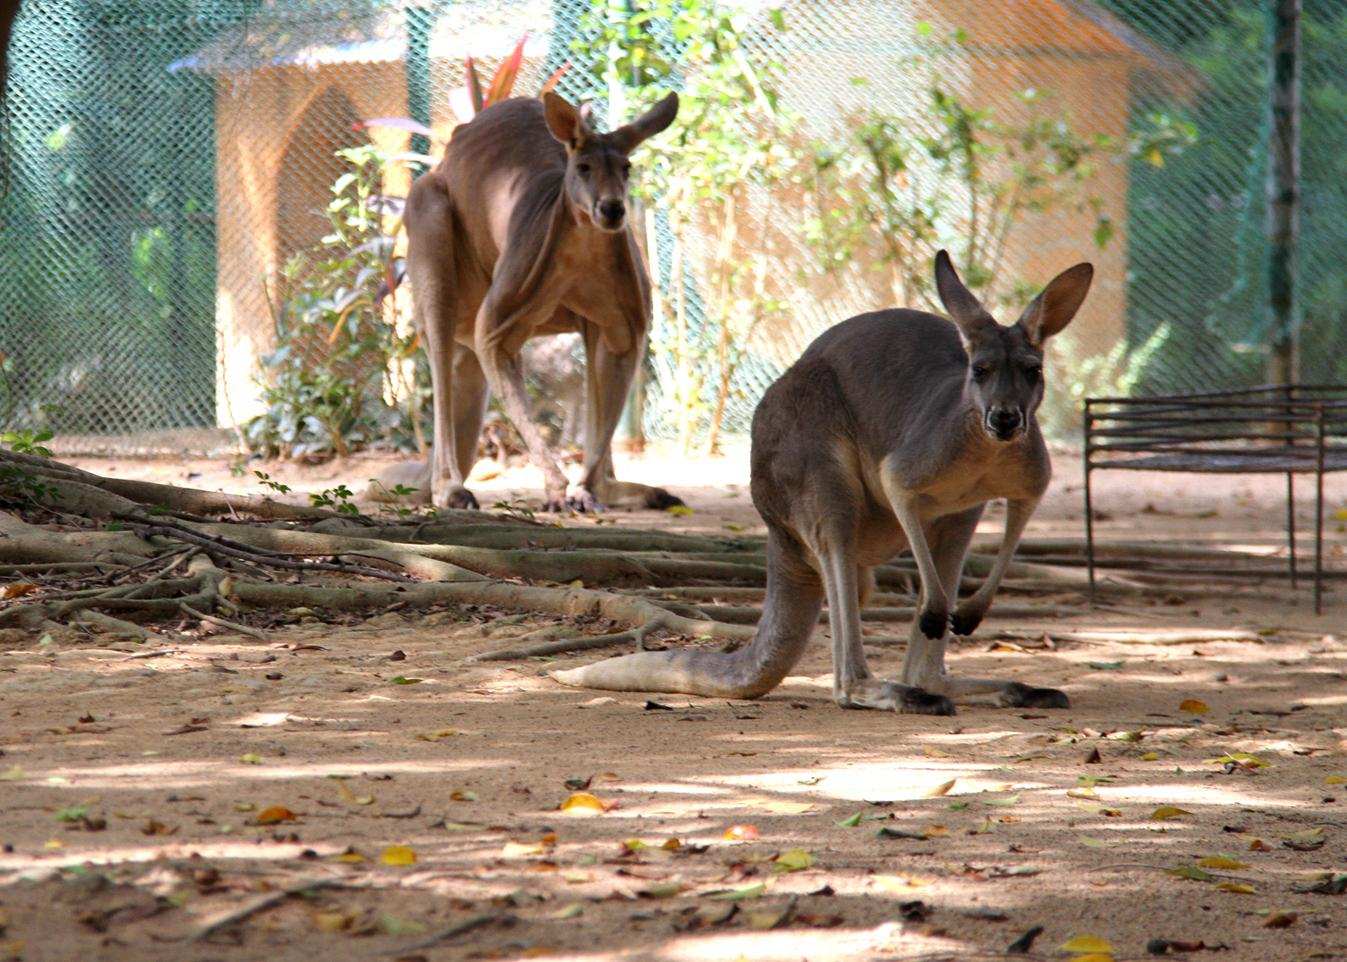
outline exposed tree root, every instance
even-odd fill
[[[465,604],[565,619],[600,619],[624,627],[591,638],[554,625],[468,659],[472,662],[532,657],[644,643],[653,632],[738,645],[752,638],[761,613],[766,573],[762,538],[714,538],[601,526],[561,528],[520,516],[451,510],[422,523],[386,523],[264,499],[103,477],[43,458],[0,451],[0,463],[30,474],[38,494],[22,498],[0,486],[0,503],[23,512],[0,512],[0,573],[27,583],[0,605],[0,625],[41,631],[62,623],[164,643],[168,640],[147,625],[157,621],[197,623],[203,632],[230,630],[266,641],[268,633],[248,624],[248,609],[371,610]],[[1171,578],[1171,566],[1139,571],[1156,562],[1234,567],[1271,562],[1268,554],[1123,542],[1100,546],[1100,557],[1131,572],[1101,576],[1100,591],[1119,597],[1200,596],[1229,590]],[[1009,594],[1050,594],[1059,603],[997,604],[994,615],[1041,620],[1076,611],[1087,586],[1081,543],[1058,539],[1026,540],[1023,554],[1035,559],[1012,562],[1001,590]],[[875,568],[878,592],[862,615],[869,623],[911,620],[918,575],[910,558]],[[959,593],[975,591],[993,565],[990,553],[969,557]],[[1054,637],[1090,643],[1089,632],[1053,632]],[[1215,635],[1186,632],[1181,641],[1211,640]],[[902,644],[898,639],[866,638],[866,644]]]

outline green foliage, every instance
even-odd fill
[[[403,448],[418,437],[429,391],[422,358],[409,325],[399,323],[393,299],[384,297],[394,273],[395,230],[386,224],[390,210],[400,201],[382,194],[390,159],[371,145],[337,151],[349,168],[333,184],[326,212],[331,230],[314,249],[297,254],[283,267],[277,299],[268,291],[276,332],[276,348],[262,359],[263,396],[268,409],[245,426],[245,437],[251,449],[263,455],[313,459],[348,453],[351,449],[379,442]],[[395,406],[392,398],[407,398],[406,407]]]
[[[40,476],[26,469],[21,464],[7,463],[0,464],[0,504],[24,507],[52,500],[56,493],[54,489],[42,481]],[[54,453],[44,443],[52,439],[53,434],[50,430],[34,431],[19,430],[0,434],[0,444],[17,454],[23,454],[50,458]]]
[[[595,4],[585,22],[586,37],[576,48],[598,77],[630,103],[632,115],[652,104],[671,87],[681,87],[679,118],[671,131],[644,148],[634,193],[666,216],[672,239],[666,304],[657,305],[657,319],[669,315],[652,333],[652,348],[672,370],[673,389],[665,400],[685,452],[700,435],[708,451],[716,449],[727,404],[736,389],[735,378],[757,326],[784,310],[784,295],[773,289],[771,268],[784,240],[773,228],[770,215],[758,219],[749,253],[740,248],[740,225],[747,217],[750,196],[773,198],[772,191],[792,178],[802,155],[791,136],[796,120],[782,107],[778,91],[784,77],[781,65],[751,52],[745,44],[750,31],[761,31],[754,11],[714,0],[631,0],[628,14],[612,17],[606,4]],[[646,245],[652,260],[662,257],[658,235],[651,231]],[[695,284],[702,300],[702,317],[696,318],[688,297]],[[786,28],[779,9],[769,12],[773,30]],[[693,250],[706,255],[691,264]]]
[[[1078,433],[1081,427],[1082,403],[1087,397],[1124,397],[1132,395],[1161,351],[1172,349],[1172,326],[1167,323],[1157,328],[1144,342],[1134,348],[1122,338],[1103,354],[1082,349],[1078,337],[1069,329],[1053,339],[1054,360],[1051,387],[1047,392],[1039,413],[1040,424],[1046,434],[1059,437]]]
[[[871,107],[856,116],[848,140],[815,145],[809,186],[815,212],[805,225],[806,236],[824,272],[837,272],[855,265],[885,275],[895,304],[934,306],[929,264],[932,250],[949,248],[967,285],[993,308],[1017,299],[1026,286],[1021,278],[1007,276],[1005,260],[1015,229],[1027,216],[1069,210],[1094,214],[1093,242],[1107,247],[1116,232],[1100,197],[1091,192],[1091,180],[1102,162],[1116,160],[1130,149],[1160,158],[1183,149],[1185,131],[1169,118],[1154,118],[1165,125],[1126,146],[1107,136],[1077,132],[1070,119],[1053,109],[1051,95],[1035,89],[1019,91],[1014,120],[1001,120],[992,108],[975,106],[936,82],[927,90],[927,108],[920,118],[902,117]]]

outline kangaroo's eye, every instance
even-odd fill
[[[624,175],[628,175],[631,170],[631,163],[628,161],[624,161],[622,165],[622,171]]]
[[[577,164],[576,168],[578,172],[583,175],[589,174],[591,170],[591,166],[587,163],[582,162]]]
[[[984,381],[991,375],[992,371],[990,365],[980,363],[973,366],[972,371],[974,379],[979,382]]]
[[[1042,375],[1042,367],[1038,365],[1034,365],[1025,368],[1025,376],[1031,381],[1036,381],[1040,379]]]

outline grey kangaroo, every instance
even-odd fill
[[[415,183],[407,202],[408,265],[418,325],[425,340],[432,381],[434,434],[428,486],[436,507],[477,508],[477,499],[466,489],[490,391],[495,391],[545,479],[546,508],[596,509],[601,503],[638,503],[657,509],[682,503],[663,489],[615,481],[610,443],[645,345],[651,309],[650,281],[627,218],[628,154],[649,137],[668,127],[677,114],[678,96],[671,94],[634,122],[605,134],[592,130],[587,113],[550,91],[542,100],[513,98],[492,106],[454,132],[442,163]],[[519,359],[520,348],[532,336],[580,331],[587,354],[587,392],[583,480],[569,492],[567,481],[531,416]]]
[[[638,652],[552,675],[566,685],[613,690],[678,692],[715,697],[756,698],[773,689],[799,660],[827,599],[833,649],[833,697],[840,706],[942,715],[954,713],[952,698],[991,693],[1001,706],[1066,708],[1070,704],[1062,691],[1005,681],[950,676],[944,664],[947,633],[971,634],[986,613],[1023,532],[1050,479],[1050,459],[1035,418],[1043,393],[1043,344],[1071,321],[1088,292],[1094,270],[1079,263],[1053,279],[1011,327],[998,324],[960,279],[943,250],[935,257],[936,288],[950,319],[914,310],[888,310],[856,316],[826,331],[763,395],[752,424],[751,493],[768,529],[766,600],[754,641],[734,652],[679,650]],[[873,584],[871,568],[910,549],[921,577],[921,596],[900,683],[872,677],[863,651],[860,611]],[[1004,535],[992,570],[977,592],[953,609],[968,547],[987,501],[1000,498],[1008,503]]]

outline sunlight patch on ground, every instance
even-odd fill
[[[907,801],[928,798],[943,794],[957,795],[1000,790],[1004,783],[1001,779],[991,780],[978,774],[996,770],[998,766],[990,764],[949,763],[916,759],[896,759],[889,762],[864,763],[835,768],[812,768],[716,777],[708,780],[714,783],[791,794],[809,794],[835,800],[866,801]],[[951,789],[940,791],[951,779],[956,783]]]
[[[240,764],[206,761],[159,762],[91,768],[75,767],[55,768],[43,773],[32,773],[29,779],[12,779],[15,783],[31,787],[94,788],[149,790],[207,786],[236,783],[242,781],[259,782],[382,773],[399,774],[428,774],[458,772],[488,767],[493,763],[475,759],[463,759],[451,761],[357,762],[339,764],[278,762],[269,759],[260,765]],[[47,781],[52,778],[64,779],[65,783],[53,786]]]

